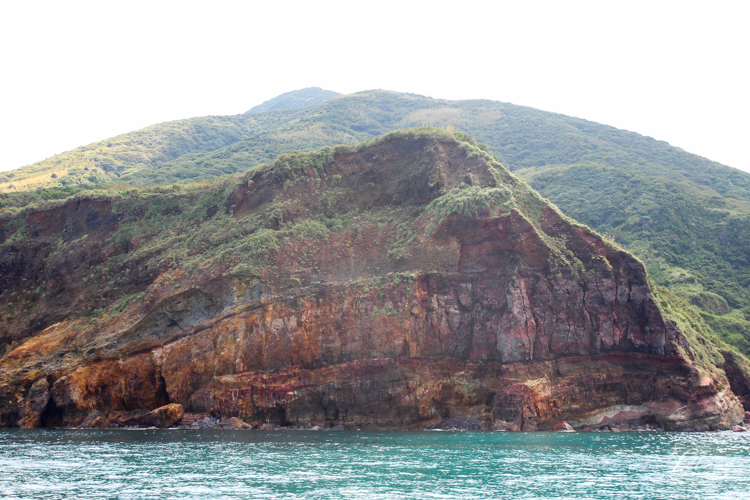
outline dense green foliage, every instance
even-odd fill
[[[705,322],[724,339],[750,354],[750,175],[691,154],[657,140],[588,121],[494,101],[449,101],[387,91],[369,91],[336,98],[305,109],[286,109],[228,117],[212,117],[166,123],[86,147],[7,174],[7,182],[0,184],[0,216],[29,203],[69,196],[79,189],[116,183],[127,186],[184,183],[244,171],[285,153],[365,140],[398,128],[428,125],[454,128],[475,136],[503,164],[560,207],[563,212],[605,234],[644,260],[654,283],[664,285],[699,308]],[[50,176],[54,170],[58,177],[25,187],[17,182],[36,172]],[[468,189],[454,195],[469,200],[477,194]]]
[[[655,287],[654,296],[666,318],[677,324],[683,334],[688,340],[689,352],[683,354],[692,359],[695,365],[704,370],[712,371],[714,366],[721,366],[725,363],[721,350],[732,350],[730,346],[721,339],[717,337],[712,329],[703,319],[700,309],[676,295],[664,287]]]

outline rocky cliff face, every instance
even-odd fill
[[[637,419],[659,422],[671,429],[724,428],[743,417],[742,405],[732,390],[748,391],[746,374],[729,354],[717,361],[665,315],[653,297],[642,263],[563,215],[481,150],[467,142],[436,132],[394,134],[368,145],[287,156],[234,180],[177,192],[128,193],[106,198],[81,198],[56,207],[30,211],[0,225],[4,241],[0,256],[0,338],[7,350],[0,362],[0,426],[77,426],[95,409],[105,416],[179,403],[189,412],[261,422],[349,425],[361,428],[420,428],[446,420],[469,422],[478,428],[549,429],[562,418],[575,425]]]

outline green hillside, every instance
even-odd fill
[[[58,186],[89,188],[99,185],[119,182],[120,177],[129,172],[150,168],[196,150],[206,151],[221,148],[244,138],[258,130],[260,125],[250,117],[240,115],[228,117],[203,117],[164,123],[114,137],[58,155],[26,167],[0,174],[0,191],[6,193]]]
[[[131,186],[180,183],[211,178],[248,169],[284,153],[364,140],[396,129],[426,125],[449,127],[468,133],[486,146],[500,161],[571,216],[610,237],[645,260],[653,281],[669,288],[701,309],[704,320],[723,338],[750,354],[750,175],[684,151],[657,140],[588,121],[501,102],[484,100],[450,101],[387,91],[369,91],[340,97],[303,109],[284,109],[226,117],[210,117],[166,123],[97,143],[7,174],[7,182],[0,183],[6,212],[35,201],[68,196],[81,189],[117,184]],[[49,179],[21,184],[32,172],[43,172]],[[52,170],[62,173],[51,179]]]

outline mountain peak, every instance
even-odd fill
[[[316,105],[331,99],[341,94],[337,92],[323,89],[319,87],[310,87],[302,89],[296,90],[284,93],[252,108],[245,113],[259,113],[267,111],[304,108]]]

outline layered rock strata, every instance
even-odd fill
[[[391,135],[367,146],[282,158],[231,183],[206,188],[215,203],[194,210],[196,193],[144,197],[129,201],[80,199],[3,223],[1,337],[8,351],[0,361],[0,426],[78,426],[95,410],[115,421],[124,413],[179,404],[188,412],[280,425],[342,425],[360,428],[421,428],[450,420],[469,422],[481,429],[548,430],[563,419],[575,427],[639,419],[676,430],[695,428],[725,429],[745,416],[732,387],[741,392],[748,376],[728,353],[723,364],[699,354],[688,335],[659,309],[640,261],[564,216],[485,153],[469,143],[435,132]],[[213,225],[220,253],[196,240],[182,257],[168,247],[148,243]],[[183,264],[195,253],[208,255],[196,268]],[[124,295],[135,299],[113,313]]]

